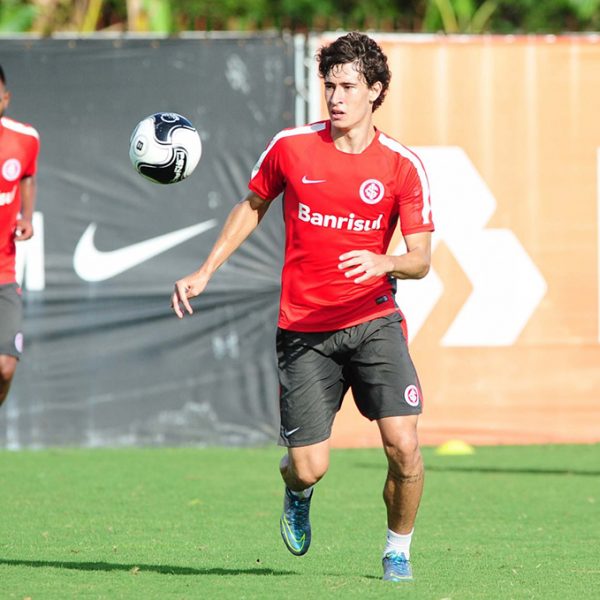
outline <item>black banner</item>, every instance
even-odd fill
[[[196,313],[180,322],[171,312],[169,302],[173,281],[197,268],[208,252],[233,204],[244,195],[251,169],[273,133],[292,125],[295,99],[293,42],[289,38],[259,36],[240,38],[6,40],[0,41],[0,62],[5,70],[13,99],[7,115],[37,127],[42,146],[39,164],[36,236],[28,245],[24,277],[25,349],[10,395],[0,412],[0,446],[12,448],[63,445],[94,446],[208,444],[250,445],[274,441],[278,433],[277,381],[274,346],[283,240],[280,207],[274,205],[257,231],[216,275],[205,294],[195,302]],[[159,110],[184,114],[200,131],[204,152],[196,171],[185,181],[166,187],[152,183],[135,173],[128,156],[129,137],[138,120]]]

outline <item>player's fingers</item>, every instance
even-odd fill
[[[354,280],[354,284],[359,284],[364,282],[373,277],[373,273],[367,271],[360,276],[355,279]]]
[[[28,239],[32,237],[33,233],[33,228],[28,223],[24,222],[19,222],[16,228],[15,235],[15,240],[19,241],[23,241]]]
[[[189,302],[188,295],[190,291],[190,286],[189,286],[183,282],[177,282],[175,285],[175,289],[172,298],[172,305],[173,309],[179,318],[183,318],[184,314],[181,308],[181,304],[188,314],[193,314],[193,310]]]
[[[342,270],[361,265],[363,261],[364,260],[360,257],[352,257],[354,258],[350,258],[343,261],[338,264],[338,268]]]
[[[180,300],[188,314],[193,314],[193,310],[188,299],[194,295],[191,290],[191,286],[183,283],[177,284],[178,292]]]
[[[179,301],[179,297],[176,291],[172,293],[171,300],[171,307],[174,312],[179,319],[183,318],[183,313],[180,307]]]
[[[343,254],[338,257],[340,261],[345,261],[359,256],[365,252],[365,250],[353,250]]]
[[[358,276],[356,275],[361,275],[366,271],[365,267],[361,264],[356,267],[356,268],[349,270],[348,269],[345,273],[345,277],[348,278],[352,278]]]
[[[354,250],[343,254],[339,256],[339,260],[343,262],[338,263],[338,268],[342,269],[346,269],[350,267],[355,266],[364,265],[368,261],[370,256],[370,252],[363,250]]]

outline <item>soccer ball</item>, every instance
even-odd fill
[[[140,121],[133,131],[130,140],[129,156],[135,169],[143,176],[154,182],[162,184],[169,184],[178,182],[188,177],[195,169],[200,159],[202,152],[202,145],[198,132],[188,119],[176,113],[168,112],[158,112]]]

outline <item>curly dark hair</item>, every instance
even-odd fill
[[[389,87],[391,76],[386,56],[379,45],[367,35],[357,32],[352,32],[340,37],[329,45],[321,47],[317,54],[318,67],[320,76],[324,79],[335,66],[351,63],[356,63],[358,70],[364,78],[368,86],[372,87],[378,80],[382,85],[382,91],[373,104],[373,112],[382,104]]]
[[[0,64],[0,82],[5,85],[6,85],[6,78],[2,67]]]

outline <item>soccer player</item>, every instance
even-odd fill
[[[395,279],[422,279],[429,270],[433,227],[427,178],[421,162],[413,152],[374,127],[372,114],[383,102],[391,77],[385,54],[373,39],[353,31],[320,49],[317,57],[330,119],[277,133],[260,157],[251,176],[248,195],[233,208],[210,254],[198,270],[176,282],[170,304],[179,318],[192,311],[189,299],[202,293],[213,274],[258,225],[273,200],[282,193],[286,238],[277,339],[277,350],[280,384],[281,444],[288,449],[279,466],[285,485],[280,531],[288,550],[297,556],[306,553],[311,541],[309,511],[314,486],[328,470],[332,422],[349,387],[360,412],[378,424],[389,467],[383,493],[387,511],[387,537],[382,558],[385,581],[411,580],[410,542],[423,487],[424,470],[417,437],[417,421],[422,409],[421,387],[407,347],[407,335],[403,316],[395,302]],[[393,232],[399,226],[408,250],[400,256],[386,254]]]
[[[35,176],[39,145],[39,135],[33,127],[5,117],[4,113],[9,104],[11,94],[7,91],[5,73],[0,65],[0,406],[6,398],[23,348],[23,335],[21,330],[22,312],[21,291],[16,281],[15,265],[16,251],[15,242],[30,239],[33,234],[32,220],[35,203],[36,187]]]

